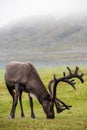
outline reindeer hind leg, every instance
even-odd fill
[[[15,84],[15,90],[13,103],[11,112],[10,117],[11,119],[15,118],[15,112],[18,101],[18,98],[20,93],[19,89],[19,85],[17,84]]]
[[[12,105],[12,106],[10,114],[10,119],[15,118],[11,116],[12,114],[14,101],[15,95],[15,91],[14,93],[13,87],[10,86],[6,84],[7,88],[9,92],[12,97],[13,100]]]
[[[22,91],[20,91],[19,99],[21,111],[21,118],[25,118],[24,112],[23,111],[22,98]]]

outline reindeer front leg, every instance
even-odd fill
[[[33,106],[33,100],[29,93],[28,92],[28,96],[30,100],[30,105],[31,113],[31,117],[32,119],[36,119],[36,117],[34,113]]]

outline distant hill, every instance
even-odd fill
[[[47,18],[49,19],[44,19],[34,20],[36,19],[24,21],[10,26],[5,26],[4,28],[0,29],[0,68],[4,68],[9,61],[16,60],[21,61],[25,61],[29,62],[30,61],[37,66],[43,66],[56,65],[54,66],[61,65],[73,65],[86,64],[87,60],[87,20],[86,18],[80,19],[68,19],[58,20],[51,18]]]

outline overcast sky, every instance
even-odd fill
[[[53,16],[57,18],[65,17],[66,16],[75,15],[77,14],[78,16],[82,15],[86,15],[87,13],[87,0],[0,0],[0,27],[5,26],[3,25],[8,24],[14,21],[16,21],[21,19],[21,20],[28,17],[29,18],[31,16],[35,17],[38,16]]]

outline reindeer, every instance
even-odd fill
[[[48,86],[49,92],[48,92],[43,83],[37,71],[34,66],[30,63],[17,62],[15,61],[13,62],[11,62],[7,65],[5,75],[5,83],[10,94],[11,94],[13,101],[13,102],[11,110],[10,117],[11,119],[15,118],[15,110],[18,102],[18,98],[19,98],[21,110],[21,117],[24,117],[24,114],[22,104],[22,93],[23,91],[28,93],[30,101],[31,114],[31,118],[36,118],[36,117],[33,110],[33,100],[32,98],[34,95],[42,106],[47,118],[47,119],[51,119],[55,118],[54,107],[54,103],[55,105],[58,113],[59,113],[66,109],[68,109],[69,110],[71,106],[66,105],[66,104],[56,97],[56,92],[57,84],[62,81],[62,82],[66,82],[72,86],[74,88],[75,88],[75,84],[74,80],[69,80],[73,78],[78,78],[82,83],[84,82],[83,78],[83,74],[80,74],[79,76],[78,71],[79,70],[78,66],[73,74],[68,66],[67,68],[69,71],[69,75],[66,75],[64,71],[63,77],[57,79],[55,75],[54,74],[54,79],[50,81]],[[52,90],[52,83],[53,85],[53,93]]]

